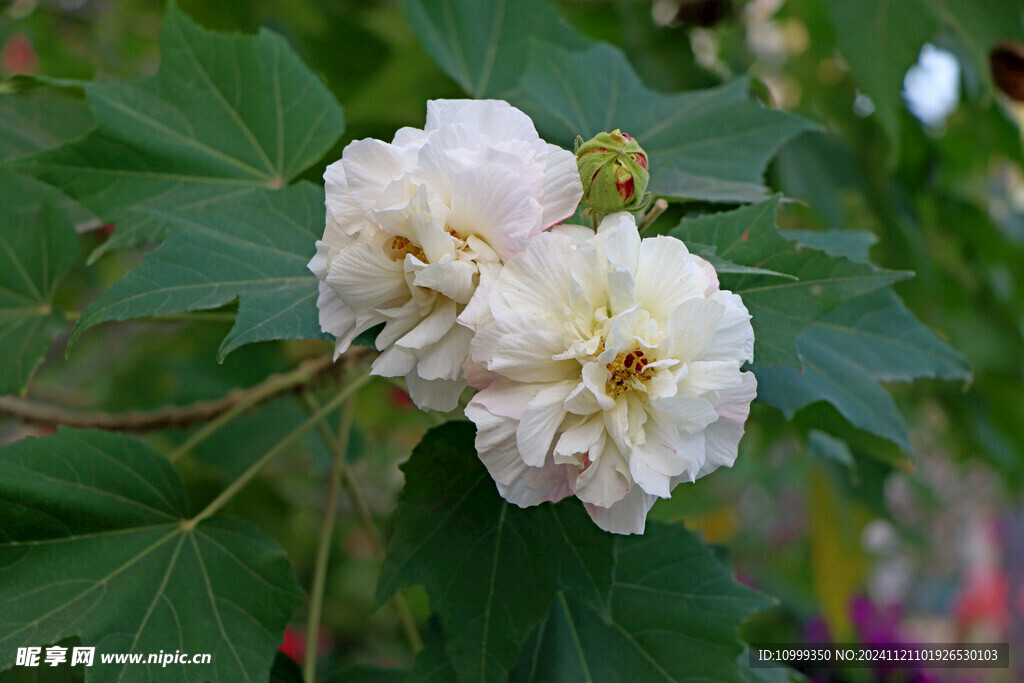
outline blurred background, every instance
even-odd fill
[[[789,198],[778,221],[785,228],[868,230],[877,237],[871,259],[886,268],[915,270],[918,276],[895,286],[910,310],[969,361],[974,378],[967,383],[930,381],[887,385],[907,422],[916,459],[894,455],[894,445],[862,434],[855,449],[817,427],[852,430],[832,407],[820,402],[800,410],[791,422],[775,408],[756,403],[736,465],[655,506],[654,516],[682,521],[722,548],[742,580],[779,598],[781,604],[748,622],[744,636],[752,642],[1010,642],[1014,671],[900,670],[893,676],[860,669],[819,676],[820,680],[1009,681],[1024,675],[1024,298],[1024,103],[1024,46],[1003,34],[1021,34],[1019,0],[947,1],[939,28],[900,63],[879,59],[878,70],[900,68],[903,90],[878,103],[859,89],[861,52],[914,25],[916,1],[902,4],[906,24],[834,29],[823,0],[560,0],[561,14],[577,31],[622,47],[648,87],[666,92],[709,87],[748,73],[755,93],[767,106],[798,112],[822,126],[781,148],[768,171],[769,185]],[[390,138],[399,126],[422,126],[426,99],[463,96],[460,89],[425,55],[397,3],[383,0],[180,0],[183,9],[209,28],[253,32],[263,25],[284,35],[345,106],[346,134],[320,167],[337,158],[346,142],[365,137]],[[199,325],[124,323],[89,332],[67,359],[56,349],[30,385],[30,396],[88,409],[148,408],[221,396],[323,351],[322,342],[282,342],[243,347],[218,366],[215,351],[231,323],[213,321]],[[16,0],[0,5],[0,76],[32,74],[79,79],[119,80],[149,77],[159,68],[160,0]],[[320,648],[341,672],[351,664],[407,664],[412,660],[391,605],[372,607],[381,550],[343,500],[332,561]],[[233,508],[282,544],[308,587],[330,456],[315,432],[237,500]],[[402,482],[397,466],[437,418],[417,411],[400,388],[380,380],[365,391],[357,409],[350,464],[372,512],[384,530]],[[185,463],[194,506],[208,500],[250,463],[253,450],[282,436],[308,407],[297,396],[283,396],[224,429]],[[69,310],[78,310],[140,259],[142,250],[108,254],[92,268],[78,267],[60,290]],[[81,218],[85,254],[109,235],[110,227]],[[305,628],[299,616],[282,649],[301,660]],[[0,418],[0,440],[45,431]],[[711,206],[675,206],[658,224],[665,227]],[[408,599],[421,621],[430,612],[424,595],[413,592]],[[174,430],[149,435],[158,444],[181,438]],[[997,17],[1016,17],[1018,26],[999,26]]]

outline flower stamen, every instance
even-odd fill
[[[421,247],[412,242],[408,238],[401,236],[396,236],[390,243],[387,252],[389,257],[394,261],[402,261],[408,253],[425,262],[426,260],[425,255]]]
[[[630,389],[644,390],[643,383],[651,378],[648,369],[649,361],[641,349],[637,348],[627,353],[621,353],[611,362],[606,366],[611,374],[606,384],[606,391],[610,396],[615,397]]]

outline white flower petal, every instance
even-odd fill
[[[720,418],[705,430],[706,452],[706,459],[697,476],[701,477],[720,467],[731,467],[736,459],[740,440],[744,431],[744,424],[749,412],[750,404],[756,394],[756,379],[753,373],[742,372],[743,381],[740,386],[719,392],[719,397],[722,403],[718,408]]]
[[[517,444],[524,462],[528,465],[539,467],[544,463],[551,448],[554,436],[566,415],[564,401],[575,385],[570,382],[561,382],[547,386],[541,390],[527,406],[521,417],[516,433]]]
[[[455,381],[442,379],[424,380],[414,371],[406,375],[406,382],[410,397],[417,406],[424,410],[436,410],[442,412],[448,412],[454,410],[458,405],[458,399],[466,385],[464,381]]]
[[[612,533],[625,534],[642,534],[645,529],[646,517],[657,498],[646,493],[639,487],[634,487],[627,495],[609,507],[602,507],[591,504],[585,504],[586,509],[593,521],[601,528]]]
[[[716,291],[708,299],[724,306],[724,312],[715,329],[712,336],[699,357],[708,360],[725,360],[733,358],[739,358],[748,362],[753,362],[754,333],[750,322],[751,317],[739,296],[729,291]]]
[[[582,197],[583,190],[577,167],[575,154],[554,145],[546,144],[544,151],[541,155],[544,164],[543,193],[540,201],[543,211],[541,224],[544,229],[563,221],[574,213]]]
[[[604,431],[603,421],[598,417],[588,417],[575,426],[565,430],[559,437],[554,450],[555,456],[569,457],[587,453],[598,444]]]
[[[475,235],[481,238],[504,260],[525,249],[530,238],[540,232],[542,210],[536,199],[531,196],[529,188],[522,185],[524,179],[506,167],[498,164],[488,164],[452,174],[453,189],[447,226],[463,236]]]
[[[434,290],[458,303],[467,304],[471,299],[476,289],[475,281],[477,273],[477,268],[472,262],[466,261],[448,261],[430,264],[415,274],[413,278],[413,284],[418,287],[422,287]]]
[[[565,469],[550,462],[539,468],[527,466],[523,461],[515,445],[515,433],[517,421],[496,416],[472,400],[466,409],[466,414],[477,426],[475,445],[479,456],[498,486],[500,494],[508,501],[521,507],[536,505],[548,501],[555,502],[573,493],[568,485]]]
[[[441,379],[456,380],[462,378],[462,367],[468,353],[470,341],[472,337],[472,331],[459,325],[453,325],[443,338],[426,349],[423,353],[419,354],[418,373],[424,380]]]
[[[574,493],[581,501],[602,507],[609,507],[623,498],[630,489],[628,466],[622,455],[611,441],[605,436],[590,451],[591,464],[579,473],[573,486]]]
[[[453,301],[443,299],[439,299],[431,313],[424,318],[417,326],[395,342],[397,346],[407,349],[421,349],[438,341],[456,324],[456,307]]]
[[[697,276],[700,272],[689,257],[689,253],[684,244],[678,240],[663,236],[643,240],[639,252],[636,282],[636,295],[650,315],[657,319],[667,319],[676,308],[685,300],[703,296],[704,283]]]
[[[516,139],[528,140],[537,138],[537,132],[530,118],[504,101],[498,100],[432,100],[427,103],[427,115],[424,130],[428,132],[438,130],[454,120],[473,128],[493,144]]]
[[[722,361],[693,361],[688,364],[686,377],[678,383],[679,393],[695,396],[704,396],[714,401],[714,399],[705,395],[733,387],[740,384],[745,373],[740,373],[740,360],[724,360]]]
[[[417,359],[413,353],[395,346],[391,346],[382,352],[374,361],[371,366],[372,370],[371,374],[387,377],[397,377],[406,375],[415,367]]]
[[[342,251],[332,262],[325,281],[345,303],[354,310],[379,308],[403,300],[409,296],[409,292],[402,266],[386,257],[380,249],[370,244],[356,244]]]

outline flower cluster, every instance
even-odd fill
[[[583,193],[573,154],[540,139],[529,117],[502,101],[431,101],[424,130],[401,128],[390,144],[370,138],[351,143],[325,173],[327,220],[325,233],[309,266],[320,281],[319,309],[321,327],[336,338],[335,356],[345,351],[357,335],[383,322],[384,327],[375,340],[381,353],[372,366],[375,375],[405,377],[411,397],[420,408],[450,411],[466,386],[462,368],[473,332],[463,324],[474,313],[469,304],[478,286],[494,278],[503,262],[526,247],[531,238],[574,213]]]
[[[557,225],[589,197],[607,197],[608,191],[593,186],[604,174],[618,198],[628,181],[630,205],[647,183],[647,157],[630,138],[616,131],[582,149],[578,169],[575,155],[541,141],[528,117],[501,101],[431,101],[424,130],[401,129],[391,144],[369,139],[353,143],[327,171],[327,227],[309,268],[320,278],[320,325],[336,337],[338,354],[360,333],[383,322],[374,374],[405,377],[412,397],[419,407],[452,410],[467,383],[477,390],[464,412],[477,426],[476,449],[505,499],[522,507],[577,495],[600,528],[619,533],[642,533],[647,513],[657,497],[668,497],[675,486],[733,463],[757,382],[740,367],[753,359],[753,336],[749,314],[738,296],[720,289],[714,268],[673,237],[641,238],[633,215],[623,211],[606,216],[595,231],[581,226]],[[599,215],[613,207],[607,203],[595,208]]]

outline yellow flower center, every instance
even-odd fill
[[[630,389],[643,390],[643,383],[651,377],[648,368],[649,361],[642,349],[637,348],[627,353],[620,353],[606,366],[610,373],[610,377],[606,385],[606,391],[610,396],[615,397]]]
[[[425,255],[421,247],[403,236],[395,236],[388,246],[387,252],[390,258],[394,261],[402,261],[407,254],[412,254],[422,261],[426,261]]]

